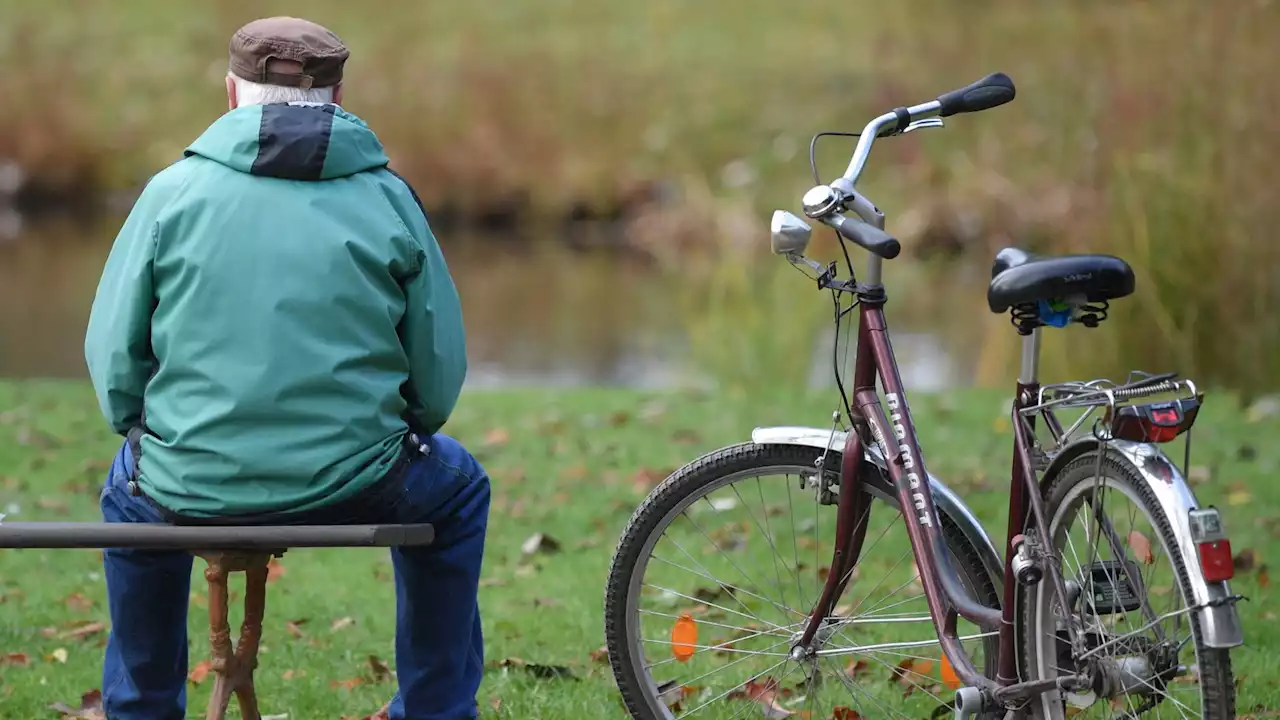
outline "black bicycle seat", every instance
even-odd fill
[[[997,254],[992,267],[992,277],[988,292],[988,303],[992,312],[1002,313],[1016,306],[1083,295],[1088,302],[1103,302],[1127,296],[1134,291],[1135,279],[1132,269],[1124,260],[1114,256],[1097,254],[1083,254],[1039,257],[1015,247],[1006,247]]]

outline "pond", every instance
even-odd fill
[[[521,241],[441,233],[442,245],[462,298],[468,333],[469,387],[593,385],[659,388],[707,380],[690,363],[686,329],[676,321],[675,280],[622,253],[605,250],[571,250],[554,237]],[[0,236],[0,378],[84,378],[83,339],[89,308],[119,221],[76,222],[59,220],[39,222]],[[902,312],[890,305],[895,347],[907,387],[925,390],[969,383],[978,341],[957,329],[956,305],[935,294],[913,300]],[[830,378],[830,334],[813,338],[813,383],[827,383]],[[797,274],[794,302],[829,303]],[[975,294],[963,306],[970,312],[979,308],[982,296]],[[961,283],[967,293],[980,292],[981,284]],[[761,242],[767,242],[767,219],[763,219]]]

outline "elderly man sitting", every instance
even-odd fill
[[[172,165],[150,179],[113,245],[93,304],[85,344],[88,371],[111,428],[126,438],[101,491],[101,510],[107,522],[330,524],[434,523],[438,538],[431,548],[393,550],[397,609],[395,654],[399,692],[388,707],[391,719],[473,718],[484,658],[477,595],[489,504],[489,478],[461,444],[440,433],[458,398],[467,368],[460,302],[444,259],[413,190],[391,170],[378,137],[361,119],[341,107],[343,68],[349,52],[335,34],[309,21],[280,17],[249,22],[230,39],[229,108]],[[192,557],[184,552],[109,550],[103,555],[112,625],[103,671],[103,705],[111,720],[179,720],[185,716],[188,652],[186,626]]]

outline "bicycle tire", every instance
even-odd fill
[[[1176,539],[1168,519],[1143,478],[1127,463],[1112,455],[1103,457],[1102,470],[1103,477],[1130,490],[1158,533],[1163,548],[1174,564],[1178,586],[1184,603],[1189,607],[1194,604],[1187,569],[1177,548]],[[1235,692],[1229,650],[1204,647],[1199,621],[1192,621],[1191,625],[1202,694],[1202,717],[1206,720],[1225,720],[1235,717]],[[1046,481],[1044,494],[1050,534],[1058,532],[1053,523],[1062,504],[1072,496],[1072,491],[1083,483],[1093,483],[1097,474],[1098,456],[1097,451],[1089,451],[1069,462]],[[1018,586],[1015,596],[1019,620],[1018,633],[1024,680],[1033,679],[1027,676],[1027,669],[1035,666],[1034,609],[1030,594],[1049,582],[1047,577],[1036,587]],[[1063,712],[1051,712],[1062,703],[1051,699],[1047,693],[1031,702],[1031,717],[1046,720],[1061,717]]]
[[[651,535],[684,500],[736,473],[774,468],[802,467],[813,468],[823,449],[805,446],[744,443],[726,447],[704,455],[674,472],[650,493],[633,514],[619,540],[612,560],[605,593],[605,639],[612,671],[626,708],[635,720],[666,720],[657,710],[660,700],[646,690],[643,676],[627,635],[627,596],[632,584],[636,565]],[[1000,598],[980,559],[981,555],[951,518],[940,512],[940,526],[954,558],[953,564],[977,600],[991,607],[1000,607]],[[862,477],[892,495],[890,482],[876,466],[864,461]],[[984,672],[994,678],[996,654],[992,638],[988,640]],[[840,467],[842,453],[832,450],[827,456],[827,467]]]

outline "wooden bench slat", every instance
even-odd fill
[[[166,524],[67,522],[0,522],[0,548],[48,549],[95,548],[241,550],[319,547],[381,547],[430,545],[434,539],[434,528],[431,524],[380,525],[268,526],[177,526]]]

